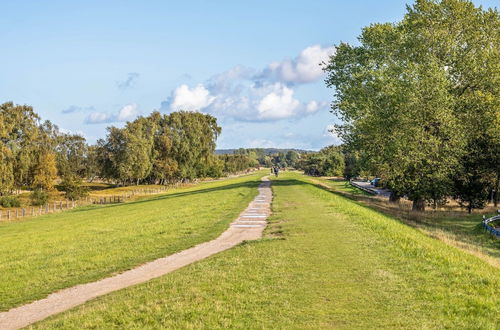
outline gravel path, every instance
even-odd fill
[[[246,240],[254,240],[260,238],[267,223],[266,219],[270,214],[270,205],[272,198],[269,178],[264,178],[259,188],[259,194],[230,226],[227,230],[214,240],[200,244],[191,248],[163,258],[158,259],[117,275],[94,282],[75,286],[51,294],[46,298],[0,313],[0,329],[5,330],[21,328],[84,303],[89,300],[109,293],[159,277],[199,260],[206,258],[212,255],[230,248]]]

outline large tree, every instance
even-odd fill
[[[361,151],[368,161],[368,165],[372,172],[383,177],[395,194],[408,196],[414,203],[414,209],[424,210],[425,201],[439,203],[453,192],[452,179],[460,180],[464,176],[453,176],[465,167],[459,165],[478,136],[488,135],[484,153],[498,147],[498,13],[492,10],[484,11],[463,0],[446,0],[442,1],[418,0],[414,6],[408,8],[408,13],[401,22],[394,24],[375,24],[363,30],[358,47],[343,43],[337,46],[337,51],[325,68],[328,73],[327,84],[336,90],[334,110],[345,122],[337,128],[348,149]],[[489,171],[498,172],[498,167],[494,156],[489,165]]]

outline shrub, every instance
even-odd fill
[[[81,179],[73,177],[65,177],[62,182],[60,186],[61,190],[65,192],[65,197],[68,199],[73,200],[77,200],[88,195],[89,190],[88,188],[81,185]]]
[[[49,198],[48,193],[40,189],[35,189],[32,193],[30,197],[32,202],[32,205],[36,206],[43,205],[47,203]]]
[[[9,208],[10,207],[20,207],[21,205],[20,201],[19,200],[16,196],[3,196],[5,197],[0,197],[0,205],[3,207]]]

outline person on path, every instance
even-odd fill
[[[276,177],[278,177],[279,173],[279,167],[277,166],[275,167],[274,168],[274,172]]]

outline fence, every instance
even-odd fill
[[[31,217],[68,210],[80,206],[92,204],[109,204],[122,203],[135,197],[147,195],[158,194],[166,191],[167,187],[162,187],[160,188],[152,188],[128,190],[121,195],[103,196],[89,196],[77,201],[71,201],[67,200],[50,202],[44,205],[21,208],[2,210],[0,210],[0,221],[6,221],[19,219],[27,217]]]
[[[76,201],[67,201],[56,201],[45,204],[46,205],[27,207],[23,208],[9,209],[4,211],[0,210],[0,221],[5,220],[11,220],[18,219],[26,217],[32,217],[55,212],[72,209],[78,206],[80,204]]]
[[[490,218],[486,218],[483,214],[483,220],[482,222],[483,226],[485,229],[487,231],[492,235],[497,238],[500,238],[500,230],[496,229],[492,226],[489,224],[494,221],[500,220],[500,210],[498,210],[499,215],[494,216]]]

